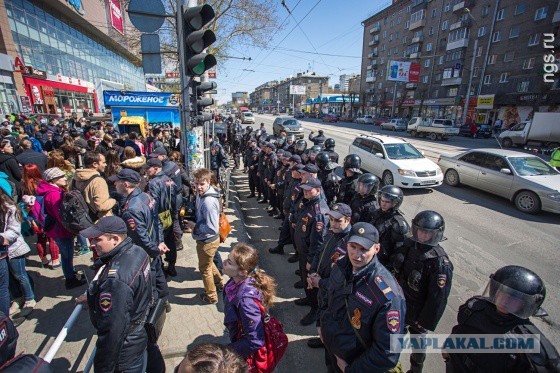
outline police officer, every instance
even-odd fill
[[[283,211],[283,205],[285,189],[288,181],[288,171],[289,165],[288,160],[292,154],[281,149],[277,150],[278,163],[275,175],[273,181],[270,185],[270,187],[275,193],[276,197],[274,201],[274,205],[277,210],[273,217],[276,219],[284,219],[285,215]]]
[[[295,154],[295,148],[296,136],[293,134],[289,134],[286,139],[286,143],[284,147],[284,149],[293,154]]]
[[[303,192],[303,198],[299,203],[295,212],[292,217],[291,221],[294,232],[294,245],[299,254],[299,266],[301,282],[306,285],[309,271],[316,252],[323,246],[327,229],[328,219],[327,214],[329,210],[325,200],[321,196],[321,186],[320,181],[316,178],[311,178],[305,182],[300,184],[300,187]],[[311,306],[311,311],[299,322],[303,325],[309,325],[315,322],[318,308],[318,289],[305,286],[306,297],[296,300],[296,305],[306,305]]]
[[[243,136],[242,132],[242,128],[241,124],[238,123],[233,126],[232,143],[232,152],[234,159],[235,168],[238,169],[240,166],[240,161],[242,153],[241,144]]]
[[[89,239],[92,246],[98,254],[103,267],[97,280],[92,281],[85,295],[80,296],[76,301],[89,309],[90,319],[98,334],[94,364],[95,372],[144,371],[147,354],[148,336],[143,324],[149,312],[152,299],[150,264],[150,258],[142,248],[134,244],[131,238],[127,237],[127,226],[121,218],[113,216],[100,218],[96,224],[80,232],[82,236]]]
[[[355,190],[354,183],[362,173],[361,168],[361,159],[358,155],[354,154],[350,154],[345,157],[343,166],[345,175],[345,177],[341,180],[339,192],[336,199],[338,203],[342,203],[349,204],[355,194]]]
[[[317,145],[321,147],[322,150],[324,144],[326,140],[326,138],[324,135],[324,131],[319,129],[318,134],[319,135],[313,136],[314,132],[314,130],[312,130],[309,135],[308,139],[314,143],[314,145]]]
[[[150,179],[146,189],[147,193],[155,200],[157,207],[158,215],[162,224],[164,236],[164,242],[169,251],[165,253],[168,266],[165,271],[166,274],[172,277],[178,276],[175,267],[177,256],[177,251],[176,242],[178,239],[174,234],[172,223],[172,216],[176,216],[178,207],[180,203],[177,199],[180,195],[175,184],[162,170],[162,164],[160,160],[152,158],[143,167],[146,171],[146,176]]]
[[[355,184],[355,193],[350,203],[353,214],[352,215],[352,223],[363,222],[370,222],[375,211],[379,209],[377,198],[377,194],[380,181],[375,175],[369,173],[365,173],[358,178]]]
[[[267,198],[269,205],[269,215],[274,215],[280,212],[275,204],[276,197],[276,193],[270,186],[273,182],[276,172],[278,161],[276,153],[276,144],[268,142],[266,147],[267,159],[264,171],[264,179],[265,185],[267,192]]]
[[[329,217],[329,223],[327,233],[324,240],[325,244],[316,253],[310,268],[308,279],[308,285],[319,289],[318,301],[321,305],[322,299],[327,298],[327,293],[328,283],[332,268],[335,262],[346,255],[346,246],[352,225],[350,223],[352,211],[348,205],[342,204],[334,204],[332,208],[327,214]],[[312,348],[324,347],[320,338],[311,338],[308,342],[308,346]],[[320,327],[320,309],[317,320],[317,327]]]
[[[302,156],[302,160],[304,164],[309,164],[307,163],[315,164],[316,155],[320,153],[322,149],[321,146],[315,145],[308,149],[306,150]]]
[[[455,334],[476,334],[480,335],[491,334],[504,335],[508,334],[531,335],[540,335],[540,353],[444,353],[444,358],[446,362],[447,372],[463,373],[478,372],[493,372],[497,373],[516,372],[556,372],[560,371],[558,351],[539,329],[530,321],[529,317],[536,316],[546,296],[545,284],[535,272],[523,267],[511,265],[500,269],[490,276],[489,282],[482,296],[473,297],[460,307],[457,318],[458,324],[453,327],[450,338]]]
[[[223,149],[222,145],[217,141],[212,141],[210,145],[210,163],[211,169],[214,173],[217,180],[220,180],[220,169],[225,167],[225,169],[229,168],[229,164],[226,153]]]
[[[382,187],[379,193],[378,198],[379,209],[373,213],[373,217],[369,222],[376,227],[380,235],[381,250],[378,254],[378,258],[381,263],[386,266],[389,264],[389,258],[394,254],[396,249],[400,248],[404,244],[405,236],[410,230],[409,225],[401,214],[399,210],[404,198],[402,190],[398,187],[391,185]]]
[[[402,334],[404,330],[405,300],[400,287],[389,271],[379,263],[376,256],[380,248],[378,231],[370,224],[361,222],[353,225],[347,243],[347,255],[334,263],[329,280],[327,295],[321,302],[321,315],[319,333],[330,357],[329,371],[350,373],[367,372],[386,372],[398,366],[399,353],[391,352],[390,343],[391,335]]]
[[[248,173],[250,193],[249,198],[255,197],[255,191],[258,190],[259,192],[259,199],[260,197],[260,192],[258,174],[258,167],[260,152],[261,150],[256,146],[257,142],[255,138],[250,138],[248,142],[249,146],[246,152],[245,160],[244,164],[248,169]]]
[[[453,266],[444,250],[439,244],[444,238],[445,223],[443,218],[438,212],[427,210],[417,214],[412,221],[411,237],[406,239],[402,247],[397,250],[391,261],[396,277],[403,289],[406,300],[406,316],[405,320],[407,328],[411,335],[422,335],[430,331],[434,331],[445,309],[452,284]],[[422,372],[426,352],[413,352],[410,357],[411,365],[411,372]]]
[[[253,130],[252,126],[247,126],[245,129],[242,140],[241,145],[241,149],[243,156],[244,164],[244,168],[243,172],[246,173],[248,172],[248,165],[245,161],[249,158],[247,158],[247,154],[249,146],[249,141],[253,136],[252,132]]]
[[[260,187],[259,195],[257,201],[259,203],[268,203],[267,186],[264,179],[265,171],[267,165],[268,155],[266,148],[268,144],[264,141],[259,141],[261,151],[259,155],[259,161],[257,169],[258,170],[257,174]],[[259,132],[259,130],[256,131]]]
[[[339,166],[334,162],[331,159],[328,152],[324,151],[318,154],[315,160],[315,162],[319,170],[317,176],[320,180],[324,191],[327,202],[330,205],[338,193],[340,187],[340,183],[342,179],[335,171]]]
[[[164,298],[169,295],[169,291],[163,270],[162,265],[161,255],[168,251],[164,241],[163,227],[158,216],[158,210],[155,200],[147,194],[142,192],[138,187],[141,177],[136,171],[129,169],[122,169],[118,174],[109,178],[109,180],[115,182],[116,191],[125,197],[122,203],[122,219],[126,222],[128,229],[128,235],[132,240],[133,243],[144,249],[151,259],[151,269],[153,276],[154,288],[156,293],[154,298]]]
[[[335,141],[333,138],[329,138],[325,140],[324,146],[324,150],[329,154],[329,157],[333,163],[338,163],[339,159],[339,154],[335,152]]]
[[[293,154],[298,155],[301,157],[307,148],[307,142],[303,139],[299,139],[301,140],[297,140],[294,147],[294,151],[290,152]]]

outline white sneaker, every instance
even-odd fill
[[[36,302],[35,300],[31,300],[25,302],[21,310],[20,315],[21,317],[25,317],[29,315],[33,310],[36,304]]]
[[[11,316],[19,312],[20,310],[20,306],[18,302],[16,301],[14,301],[10,307],[9,311],[9,315]]]

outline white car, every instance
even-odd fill
[[[255,119],[251,111],[245,111],[241,113],[242,123],[245,124],[253,124],[255,123]]]
[[[358,117],[355,122],[357,123],[366,124],[373,124],[374,122],[374,120],[372,116],[361,116],[363,117]]]
[[[380,178],[384,185],[393,185],[403,188],[420,188],[435,187],[441,185],[443,181],[443,174],[439,166],[427,158],[411,144],[400,138],[378,135],[360,135],[354,139],[353,143],[349,147],[349,153],[359,155],[362,161],[362,168]]]
[[[395,119],[391,119],[388,121],[381,124],[379,128],[384,129],[395,131],[403,131],[407,129],[407,125],[406,121],[402,119],[397,118]]]

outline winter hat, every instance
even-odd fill
[[[61,169],[57,167],[47,169],[44,173],[44,179],[48,182],[50,182],[59,178],[64,177],[66,176],[65,172],[61,170]]]

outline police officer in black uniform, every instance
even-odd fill
[[[315,322],[318,308],[318,289],[306,286],[309,271],[316,252],[323,246],[325,237],[327,230],[328,218],[327,214],[329,210],[325,200],[321,196],[321,186],[320,181],[316,178],[312,178],[299,185],[303,192],[303,198],[299,203],[295,212],[292,216],[291,222],[294,230],[294,245],[299,254],[299,266],[301,282],[304,284],[305,288],[306,297],[296,300],[296,305],[306,305],[311,306],[311,311],[299,322],[303,325],[309,325]]]
[[[358,155],[354,154],[350,154],[345,157],[343,166],[345,175],[340,184],[340,188],[336,200],[339,203],[351,204],[350,203],[355,193],[355,188],[354,186],[355,182],[362,173],[361,168],[361,159]]]
[[[221,144],[217,141],[212,141],[210,144],[210,167],[212,171],[213,171],[215,175],[217,180],[220,180],[220,169],[222,168],[226,169],[229,168],[229,162],[226,154]]]
[[[334,204],[331,209],[327,214],[329,217],[329,223],[323,247],[316,253],[309,272],[308,281],[308,285],[319,289],[318,300],[320,305],[323,298],[327,298],[327,289],[331,270],[335,262],[346,255],[346,246],[352,226],[350,222],[352,211],[348,205],[342,204]],[[324,347],[320,338],[311,338],[308,342],[308,346],[312,348]],[[320,327],[320,309],[317,320],[317,327]]]
[[[378,231],[369,223],[356,223],[352,228],[347,243],[347,255],[334,263],[327,288],[327,297],[322,298],[320,326],[319,333],[330,357],[329,372],[361,373],[368,372],[386,372],[398,366],[400,353],[391,352],[390,343],[391,336],[404,333],[405,300],[401,288],[391,274],[377,259],[376,253],[380,250]]]
[[[350,203],[350,206],[352,210],[352,223],[363,222],[370,222],[374,214],[379,208],[377,198],[377,194],[380,182],[378,178],[375,175],[368,173],[359,176],[355,185],[355,193]]]
[[[295,154],[295,148],[296,136],[293,134],[289,134],[286,139],[286,144],[284,145],[284,149],[293,154]]]
[[[285,190],[286,186],[289,181],[288,174],[289,174],[288,169],[290,166],[288,162],[289,158],[291,157],[291,153],[287,152],[282,149],[277,150],[278,163],[275,176],[271,185],[270,186],[276,194],[274,205],[277,210],[273,217],[276,219],[284,219],[285,215],[283,209],[283,205]]]
[[[290,152],[293,154],[298,155],[301,157],[307,148],[307,142],[303,139],[299,139],[301,140],[297,140],[294,147],[294,151]]]
[[[175,184],[162,170],[162,164],[160,160],[152,158],[142,167],[146,170],[146,175],[150,180],[146,188],[147,193],[156,201],[158,215],[162,224],[164,235],[164,242],[169,250],[165,254],[168,265],[165,271],[166,274],[172,277],[178,276],[175,267],[177,259],[177,251],[176,242],[181,239],[175,236],[172,223],[172,216],[177,215],[177,210],[180,205],[180,194]],[[170,227],[164,225],[171,223]],[[171,219],[167,221],[163,219]]]
[[[253,129],[252,126],[247,126],[245,129],[242,140],[241,145],[241,150],[243,155],[244,165],[244,173],[248,173],[248,165],[245,161],[248,159],[248,155],[249,141],[253,136],[252,131],[253,133]]]
[[[249,146],[246,151],[244,164],[248,169],[248,174],[250,193],[249,198],[255,197],[255,192],[259,189],[258,170],[258,166],[259,158],[261,150],[256,146],[257,142],[255,138],[251,138],[248,140]],[[260,197],[260,191],[259,194]]]
[[[268,142],[266,147],[267,157],[267,161],[265,167],[264,173],[264,177],[265,187],[267,191],[267,197],[269,205],[268,209],[270,217],[280,212],[275,204],[276,196],[276,191],[269,186],[273,183],[274,178],[276,174],[276,170],[278,166],[278,159],[276,153],[276,144]]]
[[[383,265],[388,266],[390,257],[394,254],[396,249],[400,248],[403,244],[406,236],[410,229],[408,224],[405,219],[400,213],[399,208],[403,201],[404,196],[402,190],[398,187],[392,185],[388,185],[381,188],[378,197],[379,209],[375,211],[372,218],[369,222],[376,227],[380,235],[381,250],[378,254],[378,259]]]
[[[264,179],[264,171],[266,167],[267,159],[268,159],[266,149],[266,142],[259,140],[259,144],[261,151],[259,155],[257,167],[258,186],[258,194],[257,203],[268,203]],[[261,130],[257,130],[258,133]]]
[[[507,334],[526,335],[540,335],[540,353],[443,353],[446,362],[447,372],[459,373],[482,372],[504,373],[515,372],[560,372],[560,363],[558,351],[540,330],[530,321],[529,317],[538,315],[546,294],[545,284],[535,272],[523,267],[511,265],[500,269],[490,276],[489,282],[482,296],[473,297],[460,307],[457,318],[458,324],[453,327],[450,338],[455,334],[476,334],[480,335],[491,334],[503,335]]]
[[[308,149],[303,153],[302,158],[302,163],[307,164],[312,163],[310,164],[315,164],[315,161],[316,157],[322,150],[321,146],[317,145],[315,145]]]
[[[315,160],[315,162],[319,170],[317,176],[321,182],[327,201],[328,205],[330,205],[338,193],[340,187],[340,183],[342,179],[335,171],[338,167],[338,164],[331,160],[328,152],[324,151],[318,154]]]
[[[326,151],[329,155],[330,160],[335,163],[338,163],[339,159],[339,155],[335,150],[335,141],[333,138],[329,138],[325,140],[324,147],[324,151]]]
[[[403,289],[406,300],[406,322],[407,328],[411,335],[422,335],[430,331],[434,331],[444,312],[451,289],[453,272],[453,266],[444,250],[439,244],[444,238],[445,223],[443,218],[438,212],[428,210],[418,213],[412,221],[411,237],[406,239],[402,247],[396,250],[396,253],[391,261],[396,277]],[[426,356],[425,352],[413,352],[410,359],[411,365],[410,371],[414,373],[422,371]]]
[[[234,165],[237,170],[240,166],[240,162],[242,154],[242,150],[241,145],[243,137],[242,131],[243,131],[242,127],[240,123],[233,124],[232,143],[232,152],[234,160]]]
[[[99,256],[98,261],[103,265],[99,278],[91,283],[86,294],[79,297],[77,301],[89,309],[91,321],[97,332],[96,353],[94,359],[94,368],[96,372],[144,371],[147,357],[148,335],[143,325],[150,310],[152,299],[150,258],[142,248],[134,244],[131,238],[127,237],[127,226],[121,218],[115,216],[103,217],[91,227],[80,232],[83,237],[88,238]]]
[[[314,130],[312,130],[309,135],[308,139],[314,143],[314,145],[317,145],[321,147],[322,150],[324,144],[326,140],[326,138],[324,135],[324,131],[319,129],[318,134],[319,135],[313,136],[314,132]]]

